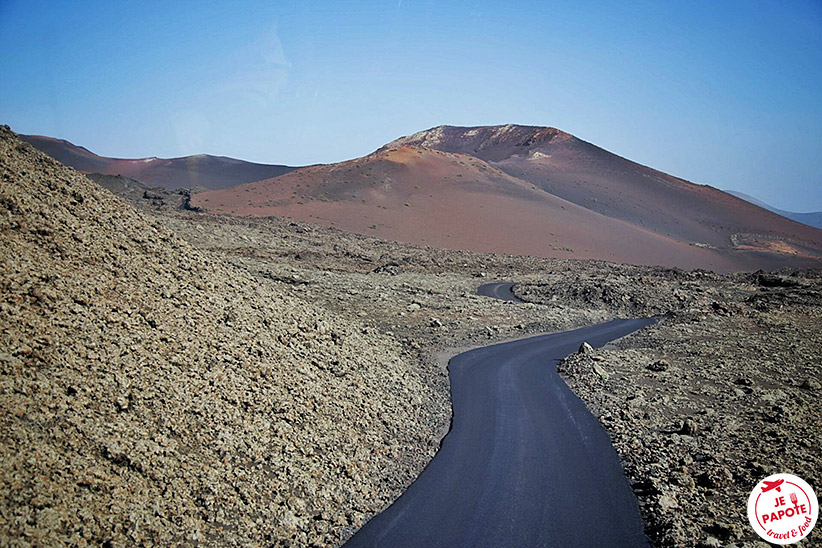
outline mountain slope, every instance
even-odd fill
[[[429,444],[438,424],[427,424],[434,403],[445,413],[447,393],[436,392],[421,372],[400,357],[398,342],[356,323],[282,294],[282,288],[192,247],[73,170],[65,168],[18,139],[5,125],[0,128],[0,372],[0,538],[12,544],[44,546],[169,546],[336,545],[403,486],[401,482],[416,475],[435,450]]]
[[[751,203],[769,211],[773,212],[779,215],[807,225],[816,228],[822,229],[822,212],[801,213],[783,210],[774,207],[752,196],[738,191],[730,190],[726,190],[726,192]]]
[[[182,188],[196,188],[215,189],[228,187],[248,182],[272,178],[295,169],[288,166],[259,164],[221,156],[199,155],[168,159],[159,158],[127,159],[118,159],[99,156],[84,148],[63,140],[35,135],[20,135],[23,140],[65,165],[83,172],[94,172],[106,175],[122,175],[171,190]]]
[[[508,125],[504,126],[466,127],[441,126],[395,140],[387,146],[416,145],[443,151],[469,154],[485,160],[507,173],[537,186],[545,191],[596,212],[637,225],[678,240],[724,248],[734,245],[762,249],[783,249],[800,255],[822,249],[822,232],[762,210],[746,202],[712,187],[693,184],[623,158],[554,128]]]
[[[548,193],[476,157],[415,146],[384,147],[367,157],[340,163],[303,168],[274,179],[193,195],[191,204],[212,212],[256,216],[285,216],[383,238],[450,249],[461,249],[554,257],[596,258],[635,263],[650,263],[731,270],[747,258],[733,259],[715,250],[702,248],[590,210]]]

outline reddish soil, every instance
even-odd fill
[[[620,262],[706,268],[722,271],[754,268],[769,262],[780,262],[782,255],[774,253],[731,253],[697,246],[634,224],[596,212],[544,191],[536,185],[505,173],[500,167],[466,154],[446,152],[415,146],[389,146],[363,158],[335,164],[302,168],[274,179],[193,195],[191,204],[212,212],[243,216],[282,216],[387,239],[442,248],[566,258],[597,258]]]
[[[625,159],[554,128],[507,125],[469,128],[442,126],[399,139],[387,146],[418,145],[445,151],[466,153],[487,160],[510,175],[531,183],[551,194],[607,216],[619,219],[684,242],[703,244],[719,248],[729,248],[738,235],[756,235],[759,239],[787,241],[786,246],[769,244],[757,249],[765,251],[778,250],[788,247],[798,251],[792,255],[809,258],[818,257],[822,246],[822,231],[788,219],[712,187],[694,184]]]

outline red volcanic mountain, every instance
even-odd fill
[[[169,190],[181,188],[194,188],[217,189],[270,178],[289,172],[294,168],[288,166],[259,164],[221,156],[199,155],[168,159],[159,158],[119,159],[99,156],[83,147],[75,145],[67,141],[38,135],[19,135],[23,140],[65,165],[86,173],[100,173],[106,175],[121,175],[133,178],[154,186],[162,186]]]
[[[438,150],[468,154],[484,159],[508,174],[533,184],[546,192],[601,214],[618,219],[682,241],[722,248],[759,247],[787,251],[790,246],[797,255],[822,247],[822,233],[763,209],[713,187],[695,184],[628,160],[554,128],[508,125],[469,128],[442,126],[398,139],[387,146],[415,145]]]
[[[711,268],[724,271],[790,265],[819,264],[822,232],[791,221],[710,187],[696,185],[629,161],[556,129],[519,126],[464,128],[443,126],[401,138],[365,157],[337,164],[303,167],[274,179],[195,195],[191,204],[216,213],[258,216],[286,216],[374,236],[436,247],[555,257],[597,258],[625,262]]]

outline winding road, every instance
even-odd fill
[[[523,302],[522,300],[515,296],[512,290],[514,284],[509,282],[493,282],[481,285],[477,289],[477,294],[481,296],[486,296],[496,298],[504,301]]]
[[[387,509],[372,519],[344,546],[348,547],[451,547],[632,547],[647,546],[637,501],[627,481],[607,433],[556,373],[556,362],[577,349],[584,340],[597,347],[653,323],[649,320],[618,320],[561,333],[543,335],[471,350],[452,358],[449,364],[453,411],[452,427],[435,457],[408,490]]]

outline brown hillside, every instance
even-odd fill
[[[813,256],[822,250],[822,231],[785,218],[712,187],[694,184],[625,159],[554,128],[508,125],[502,126],[467,127],[441,126],[399,139],[387,146],[416,145],[443,151],[464,153],[486,160],[510,175],[531,183],[549,193],[594,211],[682,241],[704,244],[719,248],[772,249],[800,255]]]
[[[693,245],[628,222],[603,215],[546,192],[535,185],[507,174],[499,167],[473,156],[414,146],[384,147],[367,157],[337,164],[307,167],[274,179],[195,195],[192,204],[212,212],[244,216],[285,216],[388,239],[443,248],[552,257],[595,258],[624,262],[710,268],[723,271],[754,267],[757,261],[766,262],[773,259],[762,255],[731,254]]]
[[[203,154],[170,159],[153,157],[136,159],[124,159],[104,157],[64,140],[35,135],[20,135],[23,140],[65,165],[86,173],[98,173],[106,175],[120,175],[134,178],[151,185],[160,186],[170,190],[182,188],[194,188],[215,189],[228,187],[248,182],[266,179],[286,173],[294,168],[288,166],[259,164],[221,156],[215,156]]]
[[[0,536],[6,543],[43,546],[208,545],[336,545],[370,514],[387,504],[433,454],[434,416],[445,417],[444,395],[433,391],[421,372],[401,361],[395,341],[286,296],[224,261],[197,251],[81,175],[38,152],[4,126],[0,128],[0,296],[0,501]]]

